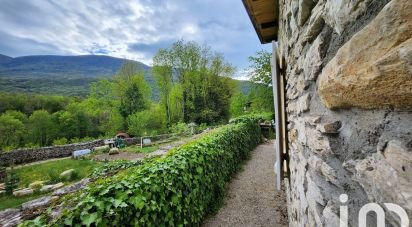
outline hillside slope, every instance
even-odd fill
[[[83,97],[88,95],[90,83],[97,81],[100,78],[112,78],[120,68],[126,59],[117,58],[108,56],[96,55],[68,56],[43,55],[37,56],[27,56],[12,58],[4,55],[0,55],[0,91],[29,93],[38,94],[55,94],[69,96],[78,96]],[[142,68],[145,72],[145,78],[152,90],[152,99],[159,100],[159,93],[154,79],[151,73],[151,67],[136,61]],[[246,94],[249,92],[252,83],[248,81],[239,81],[239,87],[242,92]]]

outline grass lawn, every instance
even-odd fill
[[[138,146],[134,145],[135,146],[129,146],[122,149],[121,150],[121,151],[126,152],[143,153],[150,153],[155,151],[159,149],[159,146],[149,146],[141,148],[142,147]]]
[[[77,177],[71,181],[76,181],[86,177],[92,172],[92,170],[101,163],[93,161],[88,160],[66,159],[62,159],[38,164],[25,166],[15,169],[16,173],[20,180],[19,187],[27,187],[31,183],[35,181],[44,181],[48,182],[55,183],[59,182],[59,175],[64,171],[70,169],[75,169],[77,173]]]
[[[26,196],[18,197],[3,195],[0,196],[0,211],[3,210],[10,208],[17,208],[22,204],[29,201],[45,196],[50,193],[38,193],[34,194]]]
[[[88,176],[93,170],[93,169],[98,166],[102,164],[94,161],[86,160],[66,159],[62,159],[53,161],[31,165],[24,166],[14,169],[20,180],[19,184],[19,188],[25,188],[31,183],[35,181],[45,181],[49,183],[56,183],[61,181],[59,177],[60,173],[66,170],[71,169],[75,169],[77,173],[76,177],[70,181],[72,182],[77,181]],[[46,195],[51,193],[36,193],[31,195],[19,197],[4,195],[0,195],[0,211],[8,208],[14,208],[18,207],[23,203],[39,198]]]

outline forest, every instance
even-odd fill
[[[133,61],[125,61],[116,75],[111,78],[104,77],[95,82],[91,83],[88,94],[85,98],[69,96],[49,95],[33,95],[15,92],[0,92],[0,150],[7,151],[23,147],[37,147],[89,141],[95,138],[111,138],[118,132],[126,132],[133,136],[152,135],[174,132],[178,132],[188,124],[193,122],[199,125],[217,125],[226,123],[230,118],[253,112],[272,111],[273,105],[272,90],[270,86],[270,54],[262,51],[250,57],[251,79],[254,83],[253,88],[248,94],[242,93],[240,83],[232,79],[235,69],[227,62],[222,54],[212,51],[210,47],[200,45],[194,42],[177,41],[167,48],[159,49],[153,60],[152,75],[155,80],[160,97],[157,101],[152,98],[150,87],[145,79],[144,69]]]

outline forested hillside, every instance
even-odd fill
[[[19,92],[24,90],[14,90],[7,92],[1,89],[0,96],[0,150],[10,150],[20,147],[33,147],[63,144],[74,142],[91,140],[98,137],[111,137],[120,131],[124,131],[133,136],[152,135],[178,131],[187,124],[193,123],[208,125],[213,125],[226,123],[230,117],[241,115],[246,112],[263,111],[270,111],[272,107],[271,89],[264,85],[256,85],[250,90],[250,82],[241,82],[231,79],[235,70],[221,54],[212,51],[207,47],[201,46],[193,42],[178,41],[168,48],[159,50],[154,58],[154,65],[151,70],[134,61],[124,61],[113,77],[104,77],[100,78],[86,77],[88,86],[81,85],[82,81],[72,80],[72,85],[61,79],[55,78],[64,89],[71,85],[76,86],[84,86],[86,91],[83,97],[74,96],[30,94]],[[31,79],[43,81],[45,90],[52,90],[58,88],[45,76],[30,76]],[[146,79],[149,74],[152,80]],[[25,82],[30,86],[30,80]]]
[[[94,55],[76,56],[54,56],[50,55],[42,56],[28,56],[13,58],[0,54],[0,91],[11,92],[19,92],[33,94],[44,94],[85,97],[88,95],[90,83],[97,82],[99,78],[112,78],[127,59],[116,58],[107,56]],[[144,71],[144,76],[152,91],[151,98],[155,100],[159,100],[159,92],[151,72],[151,67],[137,61],[133,61]],[[251,83],[247,81],[240,81],[242,93],[247,94],[250,89]]]

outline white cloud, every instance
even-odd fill
[[[240,1],[204,0],[176,0],[172,1],[160,0],[144,0],[120,1],[102,0],[98,1],[66,0],[53,1],[39,0],[15,0],[13,1],[3,1],[0,10],[0,34],[4,39],[0,44],[0,53],[13,56],[41,54],[61,54],[68,55],[91,54],[103,54],[136,60],[149,64],[157,49],[180,39],[191,40],[210,45],[214,51],[222,52],[231,64],[244,69],[247,65],[247,57],[254,54],[258,50],[263,48],[259,42],[247,15]],[[139,47],[145,48],[139,51]]]

